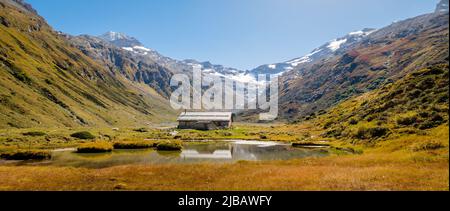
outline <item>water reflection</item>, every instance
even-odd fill
[[[136,164],[151,164],[174,163],[194,163],[203,162],[224,163],[235,162],[241,160],[257,161],[270,160],[285,160],[308,157],[318,157],[327,156],[328,152],[323,149],[302,149],[294,148],[289,145],[272,142],[240,141],[223,141],[225,142],[192,143],[184,145],[184,149],[180,152],[164,152],[152,150],[116,150],[110,153],[88,154],[80,154],[64,150],[54,151],[51,162],[37,162],[33,163],[27,162],[21,162],[20,165],[43,165],[66,166],[93,168],[102,168],[121,165]]]

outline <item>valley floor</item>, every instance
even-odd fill
[[[449,165],[448,160],[416,161],[411,157],[404,157],[394,154],[368,154],[357,156],[331,157],[315,159],[307,159],[290,161],[258,162],[242,162],[235,164],[158,165],[154,166],[143,166],[135,165],[115,167],[98,170],[77,168],[41,167],[0,167],[0,190],[449,190]]]
[[[98,169],[66,167],[34,166],[0,166],[0,190],[449,190],[448,124],[427,132],[429,135],[413,135],[403,136],[380,142],[374,145],[353,145],[336,140],[329,142],[333,145],[343,147],[352,146],[356,149],[363,150],[364,154],[344,155],[336,155],[320,158],[309,158],[286,161],[272,161],[256,162],[242,161],[232,164],[181,164],[129,165]],[[222,138],[232,138],[248,136],[255,138],[253,134],[245,131],[267,132],[268,139],[286,139],[290,137],[296,137],[308,130],[308,136],[315,137],[316,133],[309,126],[301,125],[282,126],[278,125],[261,126],[246,126],[241,125]],[[223,131],[208,132],[182,131],[181,136],[187,133],[191,136],[217,138]],[[422,149],[417,146],[424,146],[430,141],[441,143],[441,147],[437,148]],[[298,134],[286,134],[282,131],[297,131]],[[36,140],[34,146],[47,147]],[[4,145],[11,142],[3,141],[0,145]],[[139,136],[130,132],[128,136]]]

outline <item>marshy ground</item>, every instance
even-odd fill
[[[22,166],[0,165],[0,190],[449,190],[448,133],[448,124],[417,134],[392,135],[378,140],[354,141],[319,138],[323,130],[311,124],[303,124],[287,125],[283,124],[269,125],[257,125],[237,124],[233,130],[206,131],[159,129],[124,128],[116,129],[93,129],[79,128],[75,129],[31,130],[9,130],[1,131],[0,144],[2,153],[23,149],[30,150],[44,150],[75,147],[94,141],[90,139],[82,139],[71,137],[74,132],[87,131],[95,136],[95,141],[110,142],[149,142],[157,140],[176,141],[226,140],[235,139],[268,141],[326,143],[336,148],[350,150],[360,153],[339,153],[324,157],[314,157],[281,161],[240,161],[233,163],[161,164],[144,165],[138,164],[124,165],[98,169],[70,167],[42,166]],[[26,134],[35,131],[34,135]]]

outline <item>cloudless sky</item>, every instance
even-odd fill
[[[379,28],[397,21],[434,11],[438,0],[58,0],[26,0],[57,30],[74,35],[84,34],[99,35],[109,31],[123,32],[138,39],[147,47],[156,50],[162,54],[177,59],[194,59],[242,69],[251,69],[260,65],[281,62],[305,55],[328,41],[365,28]]]

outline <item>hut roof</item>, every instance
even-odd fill
[[[177,121],[231,121],[233,117],[233,113],[231,112],[184,112],[179,115]]]

